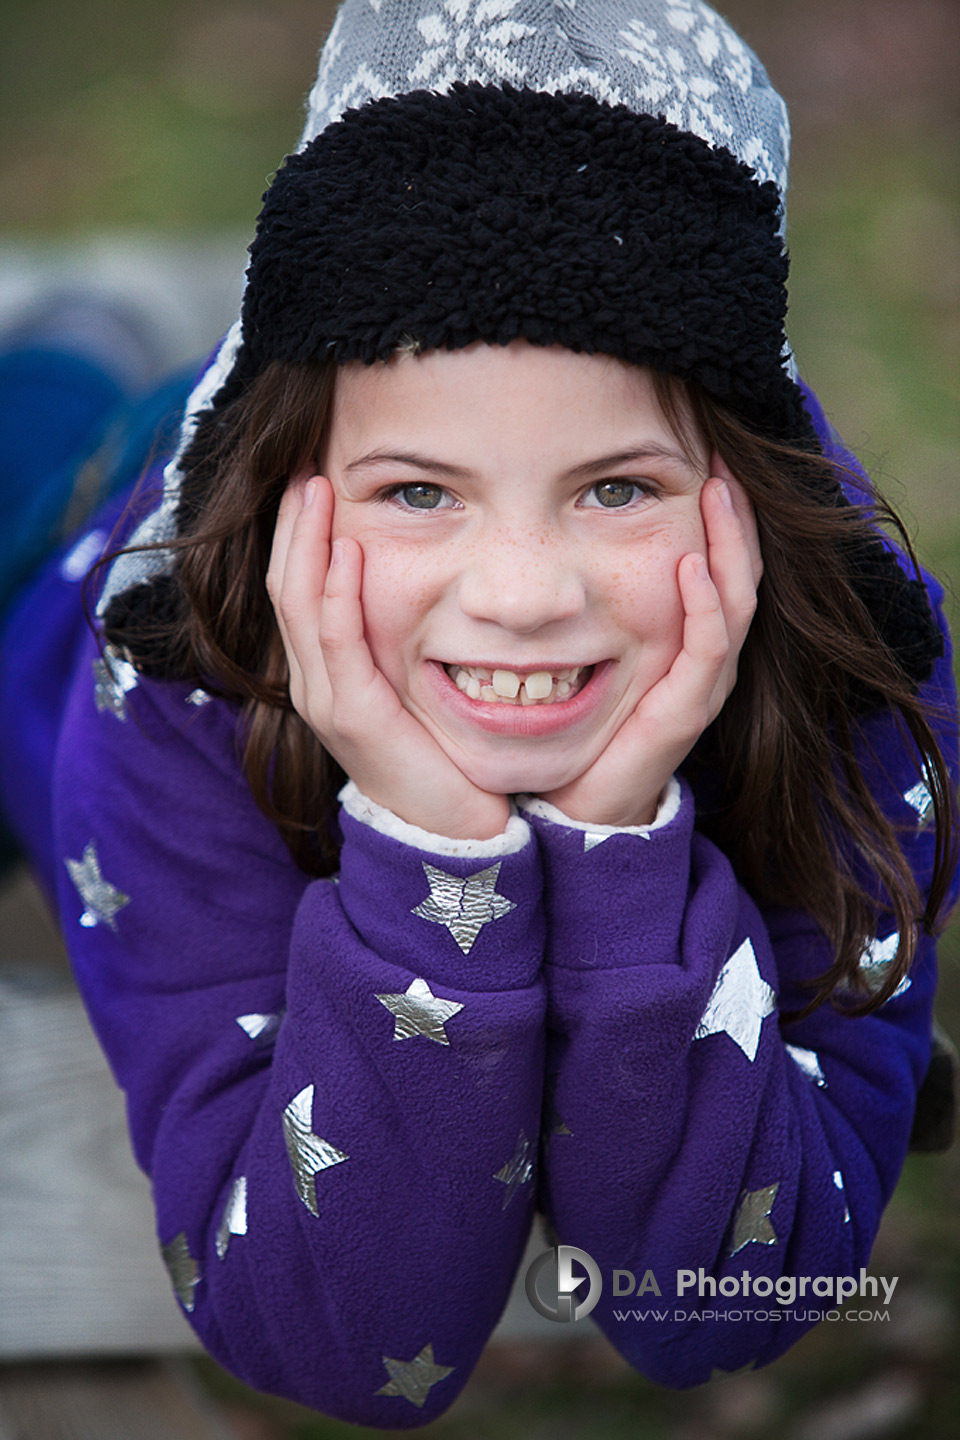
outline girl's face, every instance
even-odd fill
[[[659,407],[649,373],[616,360],[516,342],[504,348],[478,343],[462,350],[392,358],[386,365],[348,364],[338,378],[323,467],[335,491],[334,535],[356,537],[364,553],[362,599],[369,650],[404,705],[475,785],[495,793],[546,793],[578,777],[595,761],[647,691],[668,672],[681,647],[683,618],[676,571],[683,554],[706,551],[699,501],[710,458],[703,445],[688,459]]]

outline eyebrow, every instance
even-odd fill
[[[585,476],[623,464],[654,459],[660,459],[679,463],[687,468],[697,468],[682,450],[655,442],[648,442],[639,446],[630,448],[589,461],[572,468],[569,473],[572,477]]]
[[[469,469],[413,453],[381,450],[375,450],[358,458],[345,467],[345,474],[379,464],[401,464],[431,473],[452,477],[464,478],[471,473]]]
[[[679,449],[649,441],[641,445],[596,458],[573,467],[567,472],[572,478],[585,477],[621,464],[654,459],[669,460],[693,469],[690,458]],[[455,465],[412,452],[380,450],[372,451],[349,463],[345,468],[346,474],[381,464],[400,464],[445,477],[464,478],[472,473],[469,468]]]

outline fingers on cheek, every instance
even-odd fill
[[[325,592],[330,600],[358,600],[362,589],[363,562],[361,549],[356,541],[342,537],[335,540],[331,548],[329,569],[326,581]]]
[[[701,612],[719,609],[719,597],[711,575],[707,558],[699,552],[693,551],[682,557],[678,570],[678,581],[684,606],[687,611],[694,610]]]
[[[685,614],[684,647],[710,667],[718,669],[726,662],[730,647],[730,638],[727,621],[718,591],[711,577],[706,560],[702,555],[691,553],[682,562],[679,576]]]
[[[718,451],[715,450],[711,452],[709,465],[711,477],[717,477],[729,481],[734,479],[732,472]]]
[[[756,510],[754,505],[742,487],[736,481],[729,486],[735,509],[745,541],[749,549],[753,571],[754,583],[758,583],[763,571],[763,567]]]
[[[709,539],[723,538],[732,531],[735,533],[742,528],[742,518],[739,512],[738,503],[733,484],[722,477],[712,476],[703,487],[701,505],[705,527]]]
[[[288,485],[281,499],[278,510],[265,586],[275,606],[283,583],[290,548],[302,508],[303,484],[295,481]]]
[[[754,589],[744,597],[739,606],[739,616],[744,636],[756,614],[758,602],[756,590]]]
[[[701,492],[702,500],[709,504],[715,502],[720,512],[728,515],[732,513],[742,520],[744,515],[752,509],[751,503],[741,484],[733,475],[729,468],[714,453],[708,477],[704,483]]]
[[[290,484],[284,494],[278,514],[278,532],[282,529],[288,536],[292,535],[302,522],[304,511],[310,508],[316,497],[316,486],[313,480],[297,480]]]
[[[736,591],[746,586],[755,591],[763,573],[763,563],[754,507],[737,481],[718,482],[714,476],[704,487],[702,504],[704,521],[712,566],[719,567],[718,574],[730,573],[726,588]]]

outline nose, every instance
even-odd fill
[[[574,619],[584,612],[587,596],[585,583],[573,551],[557,534],[528,529],[514,530],[498,528],[467,557],[459,587],[460,609],[472,619],[490,623],[519,634],[528,634],[554,624]]]

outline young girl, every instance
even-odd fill
[[[632,1364],[666,1384],[688,1385],[778,1356],[860,1276],[904,1157],[930,1050],[935,934],[950,892],[951,684],[936,586],[876,528],[886,512],[795,376],[783,332],[786,114],[761,65],[702,3],[470,0],[394,5],[347,0],[324,50],[303,144],[273,181],[253,246],[243,313],[191,396],[179,450],[102,579],[95,636],[82,638],[74,563],[49,569],[7,622],[7,803],[59,905],[81,988],[128,1103],[134,1149],[153,1179],[160,1242],[179,1300],[210,1352],[249,1383],[370,1426],[424,1424],[452,1403],[504,1308],[535,1211],[596,1266],[594,1318]],[[38,804],[56,733],[51,832]],[[614,1271],[631,1272],[646,1303],[628,1312]]]

